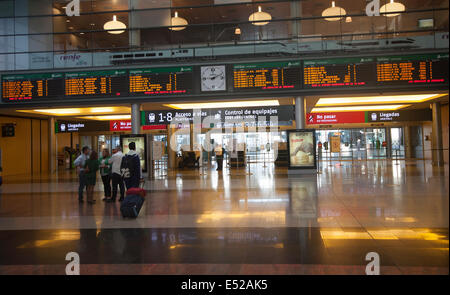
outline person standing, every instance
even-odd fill
[[[141,180],[142,179],[142,175],[139,155],[136,151],[136,147],[135,142],[129,142],[129,151],[122,160],[121,166],[121,170],[125,183],[127,189],[132,188],[138,188]]]
[[[86,161],[89,157],[89,151],[90,153],[89,147],[86,146],[82,148],[82,152],[77,158],[74,162],[74,166],[76,167],[78,174],[79,178],[79,182],[78,197],[79,203],[83,203],[83,193],[84,189],[86,186],[86,180],[85,173],[84,169]]]
[[[111,164],[109,164],[110,155],[108,149],[103,149],[102,154],[102,156],[100,160],[100,174],[102,179],[104,190],[104,198],[101,200],[105,201],[111,198]]]
[[[95,184],[96,184],[97,172],[99,169],[99,163],[98,156],[97,152],[93,151],[92,150],[90,157],[86,160],[85,167],[85,172],[87,188],[87,200],[88,204],[93,204],[96,202],[93,198],[93,192]]]
[[[111,164],[111,169],[112,175],[111,173],[112,185],[112,195],[111,199],[107,200],[107,202],[115,202],[117,196],[117,192],[118,192],[117,186],[119,186],[120,192],[120,197],[119,201],[123,201],[125,193],[125,189],[123,179],[121,173],[121,169],[120,171],[122,159],[124,156],[122,152],[120,147],[116,147],[113,151],[113,155],[111,157],[108,161],[109,164]]]

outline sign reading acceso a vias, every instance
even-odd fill
[[[261,121],[262,118],[265,123],[270,121],[271,117],[276,117],[279,125],[292,125],[292,121],[294,120],[294,111],[293,106],[287,105],[286,106],[268,107],[231,108],[222,109],[180,110],[143,111],[142,113],[141,124],[145,126],[152,125],[168,125],[173,123],[178,124],[184,124],[195,123],[195,120],[198,119],[203,122],[205,118],[209,118],[210,123],[216,123],[216,127],[226,127],[224,123],[241,122],[249,121],[249,123]]]

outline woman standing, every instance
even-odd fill
[[[94,187],[96,183],[97,172],[99,169],[99,165],[98,156],[97,152],[93,151],[92,150],[90,157],[86,160],[85,167],[85,174],[87,186],[87,200],[88,204],[94,204],[96,200],[93,200],[93,193]]]
[[[110,158],[109,150],[107,149],[103,149],[102,153],[102,157],[100,159],[100,173],[102,180],[104,188],[104,198],[101,200],[106,201],[110,199],[111,199],[111,164],[108,162]]]

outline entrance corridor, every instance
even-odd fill
[[[286,170],[257,164],[251,165],[250,169],[200,170],[168,171],[168,175],[146,182],[147,198],[140,216],[135,220],[125,220],[120,216],[119,203],[102,203],[101,180],[97,181],[95,195],[96,205],[78,204],[76,175],[65,170],[57,175],[42,175],[34,178],[18,176],[6,178],[0,192],[0,274],[65,274],[67,252],[77,252],[80,256],[81,274],[365,274],[367,252],[377,252],[380,256],[381,274],[448,274],[449,252],[449,194],[448,165],[437,169],[426,161],[393,161],[384,159],[371,161],[320,162],[318,175],[287,176]]]

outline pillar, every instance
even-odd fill
[[[170,124],[169,126],[168,124],[167,129],[168,129],[167,142],[168,162],[168,168],[171,169],[175,169],[176,167],[176,150],[175,150],[171,147],[172,143],[172,136],[175,132],[176,131],[173,127],[172,129]]]
[[[305,127],[305,104],[304,97],[296,97],[295,100],[295,114],[296,128],[299,129],[304,129]]]
[[[405,143],[404,141],[405,149],[405,159],[408,159],[413,158],[413,150],[411,134],[411,127],[407,125],[407,126],[404,127],[404,137]]]
[[[140,109],[140,104],[134,103],[131,107],[131,116],[132,130],[132,134],[140,134],[140,122],[141,118]]]
[[[48,141],[49,139],[48,146],[48,156],[49,166],[48,164],[49,169],[49,173],[51,174],[56,172],[57,164],[56,142],[55,123],[55,118],[53,117],[49,117],[48,120]]]
[[[443,166],[444,164],[443,150],[442,129],[441,107],[439,102],[433,102],[432,105],[432,141],[431,139],[432,145],[432,166]]]
[[[194,151],[194,126],[192,122],[190,125],[190,151]]]

